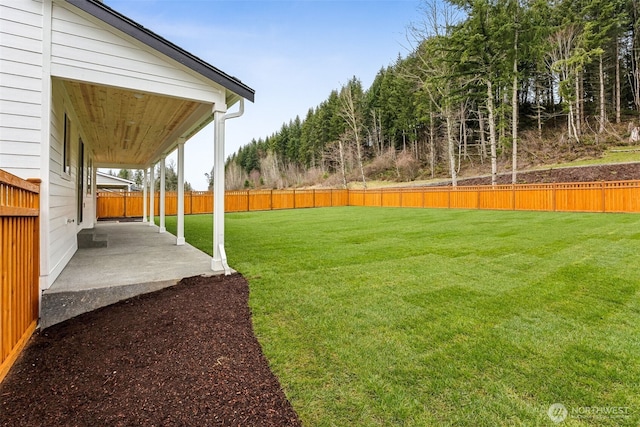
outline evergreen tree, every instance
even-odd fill
[[[132,180],[133,174],[131,170],[127,169],[120,169],[117,175],[120,178],[128,180]]]
[[[177,191],[178,185],[178,179],[175,162],[171,159],[166,163],[165,168],[165,191]],[[157,164],[155,172],[155,180],[154,187],[157,192],[160,188],[160,164]],[[186,181],[184,181],[184,191],[193,191],[192,185]]]

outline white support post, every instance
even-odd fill
[[[150,205],[149,212],[149,225],[154,227],[155,223],[155,217],[154,219],[155,211],[154,213],[155,205],[155,164],[151,164],[150,171],[150,192],[149,207]]]
[[[231,270],[228,265],[224,246],[224,242],[225,182],[224,148],[225,140],[225,121],[228,119],[239,117],[244,113],[244,99],[241,99],[239,111],[234,113],[227,114],[219,108],[214,109],[215,138],[214,143],[214,173],[213,194],[214,198],[213,233],[213,257],[211,263],[212,270],[218,272],[223,272],[227,275],[231,274]]]
[[[160,198],[159,202],[160,206],[160,218],[159,233],[166,233],[165,220],[165,209],[166,187],[165,179],[166,175],[166,160],[164,156],[162,156],[160,164]]]
[[[214,114],[215,132],[214,147],[214,177],[213,194],[214,198],[213,221],[213,255],[211,267],[213,271],[230,274],[230,270],[227,264],[226,255],[224,252],[224,194],[225,190],[224,185],[224,157],[225,127],[224,116],[225,112],[216,111]]]
[[[177,207],[177,232],[176,245],[185,245],[184,230],[184,148],[185,138],[180,138],[178,145],[178,166],[177,164],[178,172]]]
[[[143,184],[143,223],[144,223],[148,222],[147,213],[147,205],[148,191],[147,187],[148,183],[148,169],[146,168],[144,169]]]

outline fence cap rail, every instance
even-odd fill
[[[593,189],[617,187],[640,187],[640,180],[627,180],[623,181],[570,182],[551,183],[511,184],[461,186],[433,186],[397,187],[366,189],[280,189],[226,190],[225,195],[240,195],[244,196],[273,194],[278,195],[333,193],[370,194],[393,193],[449,192],[488,191],[504,191],[516,189],[521,190],[562,189],[568,188],[573,189]],[[12,177],[10,184],[22,188],[28,186],[29,190],[34,189],[38,192],[38,186],[0,170],[0,182],[2,182],[2,173]],[[122,192],[97,191],[98,197],[119,197],[138,196],[142,195],[142,191]],[[212,194],[212,191],[192,191],[184,193],[186,197],[190,194],[195,196]],[[176,191],[166,191],[167,196],[175,197]],[[153,194],[159,195],[158,190]],[[36,178],[33,182],[40,182]]]
[[[7,184],[13,187],[18,188],[29,191],[33,193],[39,193],[40,191],[39,185],[42,180],[35,178],[29,180],[25,180],[14,175],[10,173],[0,169],[0,184]]]

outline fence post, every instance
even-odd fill
[[[516,184],[512,184],[512,210],[516,211]]]
[[[606,201],[605,194],[605,190],[604,181],[602,181],[600,182],[601,188],[602,206],[602,212],[605,212],[605,199]]]
[[[38,210],[38,216],[34,223],[32,236],[33,240],[32,246],[33,254],[32,283],[32,288],[35,294],[39,294],[40,285],[39,287],[40,267],[40,188],[42,180],[38,178],[29,178],[27,181],[38,186],[38,193],[35,197],[36,207]],[[33,317],[37,317],[39,313],[39,298],[34,298],[31,307]]]
[[[553,183],[552,188],[552,209],[554,212],[556,211],[557,201],[556,202],[557,194],[557,184],[555,183]]]
[[[124,210],[123,217],[127,218],[127,193],[129,193],[125,191],[124,193],[124,197],[123,210]]]

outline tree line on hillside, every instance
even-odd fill
[[[461,167],[472,164],[490,164],[494,184],[498,171],[498,163],[509,166],[515,184],[523,136],[540,141],[551,132],[556,144],[571,149],[599,144],[609,138],[622,139],[615,125],[638,116],[640,109],[640,0],[451,0],[444,2],[429,0],[422,3],[421,20],[406,30],[414,50],[378,72],[371,86],[366,90],[355,76],[316,107],[310,108],[304,118],[295,117],[270,136],[251,141],[231,156],[226,163],[227,188],[233,189],[264,186],[275,188],[317,183],[323,180],[345,186],[348,180],[360,180],[366,188],[367,177],[410,180],[420,176],[449,175],[454,186]]]

